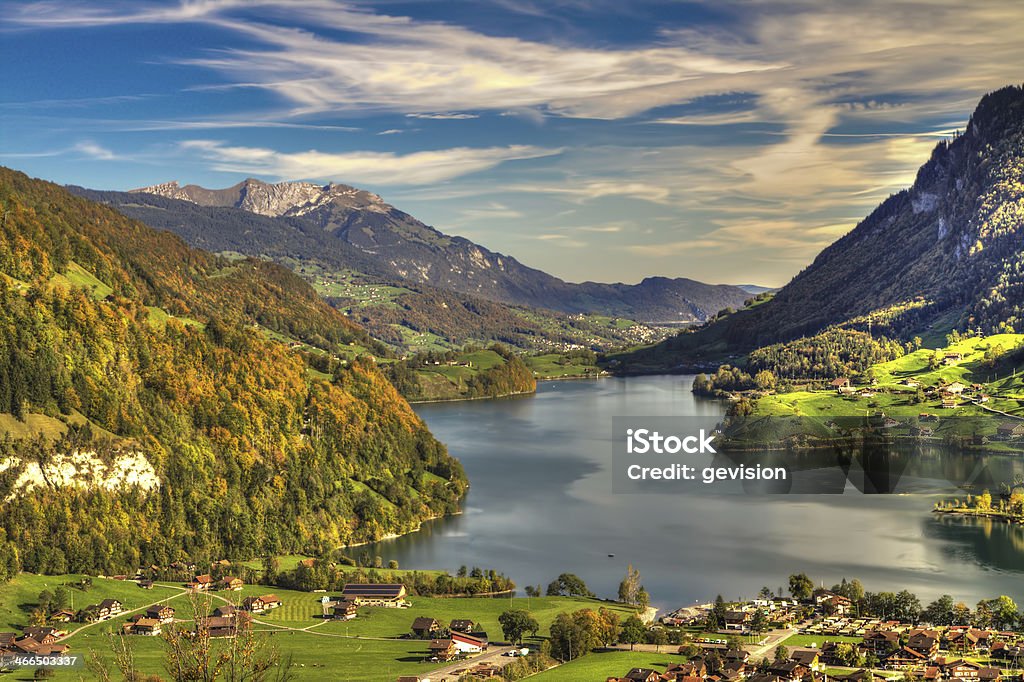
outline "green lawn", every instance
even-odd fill
[[[809,648],[813,646],[820,648],[825,641],[859,644],[863,641],[863,637],[816,634],[796,634],[791,636],[781,643],[788,647],[794,647]]]
[[[541,682],[575,682],[581,680],[603,680],[611,676],[624,677],[632,668],[639,667],[651,668],[662,672],[671,664],[684,662],[684,658],[672,652],[677,648],[667,644],[661,654],[653,653],[622,651],[613,651],[590,654],[548,670],[529,679]]]
[[[594,365],[578,357],[569,358],[557,353],[552,353],[525,357],[524,359],[528,367],[534,372],[538,379],[546,379],[579,376],[584,376],[588,374],[597,374],[600,370]]]
[[[83,288],[91,292],[92,296],[97,299],[102,299],[114,292],[113,289],[97,278],[90,272],[76,262],[72,261],[68,264],[66,271],[61,275],[56,275],[53,281]]]
[[[57,587],[80,581],[85,576],[77,575],[45,576],[25,573],[18,576],[8,583],[0,586],[0,628],[7,630],[16,629],[27,624],[28,617],[38,601],[38,594],[44,590],[54,591]],[[127,611],[180,594],[180,590],[156,585],[153,590],[142,590],[135,582],[98,578],[92,578],[92,588],[87,591],[68,587],[75,610],[108,598],[119,599]]]

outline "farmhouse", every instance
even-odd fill
[[[388,584],[370,583],[366,584],[348,583],[342,590],[342,597],[350,599],[358,606],[404,607],[407,603],[405,599],[407,593],[404,584]]]
[[[1007,421],[998,425],[997,430],[998,435],[1004,438],[1015,438],[1024,436],[1024,421]]]
[[[202,591],[209,590],[215,582],[213,578],[209,573],[195,576],[194,580],[186,585],[190,589],[198,591]]]
[[[266,610],[266,606],[262,597],[256,596],[249,597],[246,597],[242,602],[242,608],[253,613],[262,613]]]
[[[244,587],[244,582],[239,578],[232,576],[225,576],[219,581],[218,585],[221,590],[239,591]]]
[[[152,618],[164,623],[170,623],[174,621],[175,610],[173,607],[163,604],[148,607],[145,614],[147,618]]]
[[[485,638],[480,638],[478,634],[471,635],[458,632],[453,632],[450,639],[458,652],[463,653],[478,653],[487,649],[488,643]]]
[[[428,617],[416,617],[411,626],[412,632],[418,637],[423,638],[427,638],[441,629],[441,625],[436,619]]]
[[[843,394],[852,393],[853,389],[850,380],[845,377],[834,379],[829,385],[838,392],[836,393]]]
[[[474,621],[467,619],[455,619],[450,622],[449,626],[449,630],[453,632],[458,632],[471,633],[475,625]]]
[[[458,654],[454,644],[451,639],[436,639],[431,641],[429,647],[429,651],[432,658],[441,661],[450,661]]]
[[[138,618],[132,622],[125,624],[124,629],[128,634],[147,636],[157,636],[161,634],[161,624],[160,620],[152,618]]]
[[[337,602],[333,602],[332,613],[332,618],[336,620],[351,620],[357,616],[357,607],[354,601],[350,599],[343,599]]]

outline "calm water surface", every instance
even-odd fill
[[[940,478],[923,485],[921,494],[863,495],[851,488],[844,495],[743,497],[690,494],[614,495],[611,491],[611,421],[614,416],[704,415],[712,422],[723,413],[720,403],[693,398],[688,377],[647,377],[543,383],[535,396],[512,399],[419,405],[416,409],[434,433],[463,463],[472,484],[462,515],[426,524],[421,532],[367,548],[408,568],[493,567],[511,576],[520,586],[549,583],[560,571],[576,572],[601,596],[613,596],[629,562],[638,567],[655,606],[672,608],[723,594],[728,598],[751,597],[763,584],[777,589],[792,572],[803,571],[829,586],[843,577],[859,578],[870,591],[910,589],[926,600],[947,592],[970,603],[1004,593],[1024,602],[1024,529],[998,524],[934,518],[929,512],[935,500],[957,492]]]

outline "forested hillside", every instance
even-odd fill
[[[317,552],[414,528],[423,519],[455,510],[466,483],[461,469],[370,361],[340,362],[333,353],[345,343],[372,344],[365,333],[328,306],[302,280],[280,266],[257,260],[230,261],[190,248],[174,235],[158,232],[52,185],[0,168],[0,426],[5,434],[0,442],[0,541],[0,553],[15,550],[22,569],[40,572],[114,572],[181,559],[250,558],[264,553]],[[317,352],[299,353],[269,338],[277,334],[302,340]]]
[[[918,173],[914,186],[888,198],[853,230],[830,246],[767,303],[719,319],[694,333],[685,333],[622,361],[637,366],[671,366],[746,352],[763,345],[813,335],[834,324],[908,341],[915,334],[973,329],[989,334],[1018,328],[1024,315],[1024,250],[1020,249],[1024,226],[1024,88],[1008,87],[983,97],[962,135],[939,143]]]

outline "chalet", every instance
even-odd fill
[[[842,394],[852,393],[854,390],[849,379],[850,378],[843,377],[833,380],[830,385],[837,393]]]
[[[752,617],[750,613],[746,611],[730,610],[725,613],[725,626],[727,630],[743,630]]]
[[[883,658],[885,666],[890,669],[907,669],[920,666],[926,664],[929,660],[928,656],[916,650],[909,647],[904,647],[892,652]]]
[[[75,612],[67,609],[62,609],[51,614],[49,619],[51,622],[62,623],[67,623],[73,621],[75,617]]]
[[[7,649],[13,645],[17,639],[17,634],[14,632],[0,632],[0,650],[4,650]]]
[[[662,676],[656,670],[645,668],[634,668],[627,673],[625,677],[620,679],[630,682],[661,682]]]
[[[820,651],[816,649],[797,649],[790,652],[789,659],[813,671],[819,670],[822,666],[820,656]]]
[[[139,586],[142,589],[150,590],[154,588],[154,581],[150,580],[141,580],[137,582]]]
[[[203,619],[197,620],[197,627],[204,627],[211,638],[230,638],[236,636],[239,624],[243,619],[239,617],[211,616]]]
[[[963,354],[959,353],[945,353],[943,357],[943,364],[948,366],[949,365],[954,365],[963,360]]]
[[[164,624],[174,622],[175,608],[165,604],[158,604],[153,606],[148,607],[145,612],[145,617],[155,619]]]
[[[987,666],[981,668],[978,672],[978,679],[982,682],[1000,682],[1002,678],[1000,668]]]
[[[254,613],[263,613],[266,609],[266,605],[262,597],[256,596],[250,596],[243,599],[241,606],[244,610]]]
[[[342,597],[353,600],[357,606],[403,607],[408,603],[404,600],[407,594],[404,584],[365,584],[349,583],[342,588]]]
[[[345,599],[333,603],[332,612],[332,618],[336,620],[350,620],[355,618],[357,614],[357,606],[353,600]]]
[[[921,386],[921,382],[911,378],[907,378],[903,380],[902,384],[910,388],[917,388]]]
[[[88,606],[84,611],[87,619],[96,620],[106,620],[114,617],[118,615],[123,611],[122,604],[119,600],[113,599],[105,599],[98,604]]]
[[[933,630],[912,630],[909,634],[906,647],[929,658],[935,655],[938,650],[940,637],[938,632]]]
[[[967,652],[973,652],[982,649],[988,649],[991,641],[991,632],[974,628],[958,627],[947,630],[945,638],[946,648],[952,651]]]
[[[274,594],[266,594],[260,596],[266,609],[270,610],[278,608],[283,605],[283,601]]]
[[[205,591],[211,589],[214,583],[213,577],[209,574],[196,575],[194,580],[186,585],[189,589],[197,591]]]
[[[139,618],[133,622],[125,625],[125,629],[129,634],[147,636],[157,636],[161,634],[161,620],[154,618]]]
[[[891,630],[875,630],[864,637],[861,646],[866,650],[879,655],[886,654],[899,648],[899,633]]]
[[[218,586],[220,590],[241,591],[244,585],[244,581],[239,578],[232,576],[225,576],[219,581]]]
[[[454,644],[451,639],[433,639],[430,643],[428,648],[431,656],[431,660],[444,661],[449,661],[456,657],[457,651]]]
[[[772,664],[768,672],[776,676],[782,680],[789,680],[793,682],[797,682],[810,672],[809,668],[793,660],[776,662]]]
[[[943,677],[947,679],[970,680],[975,680],[979,679],[979,673],[983,667],[981,664],[961,659],[937,659],[936,662]]]
[[[941,407],[947,409],[956,409],[959,405],[959,400],[954,396],[950,394],[944,394],[942,397]]]
[[[441,629],[441,625],[436,619],[428,617],[416,617],[411,626],[412,631],[418,638],[429,638]]]
[[[232,604],[225,604],[214,609],[213,614],[215,617],[224,618],[234,618],[240,608]]]
[[[863,669],[844,675],[836,675],[831,678],[836,682],[886,682],[887,678],[881,674]]]
[[[461,653],[478,653],[488,649],[488,642],[486,637],[481,637],[479,633],[469,634],[458,632],[452,632],[450,638],[457,651]]]
[[[1007,438],[1015,438],[1024,436],[1024,421],[1007,421],[998,425],[997,429],[997,433],[1000,437]]]
[[[962,383],[958,382],[953,382],[943,388],[944,392],[952,394],[958,395],[962,394],[967,387]]]
[[[746,662],[749,658],[749,652],[741,648],[734,647],[727,650],[722,657],[723,660],[727,662]]]
[[[58,637],[58,631],[52,627],[26,627],[23,631],[23,637],[31,638],[41,644],[51,644],[57,641]]]
[[[911,427],[909,431],[910,436],[915,437],[919,437],[923,438],[932,436],[934,432],[930,427]]]
[[[698,657],[686,663],[675,664],[666,671],[666,675],[670,673],[675,676],[674,679],[694,678],[698,679],[702,679],[706,677],[708,673],[706,663],[703,658]]]
[[[474,621],[467,619],[455,619],[450,622],[449,627],[449,631],[456,632],[471,633],[475,625]]]

